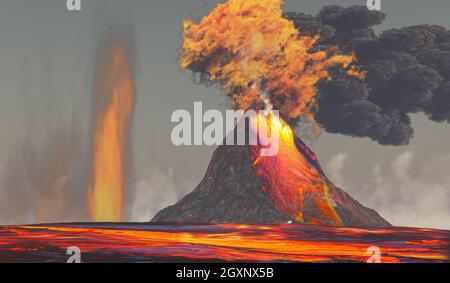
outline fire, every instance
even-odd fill
[[[95,94],[99,104],[97,111],[93,150],[93,177],[90,188],[90,203],[91,219],[95,221],[121,221],[123,216],[123,196],[126,183],[126,168],[127,132],[133,110],[134,84],[131,62],[125,46],[122,42],[116,41],[107,53],[105,69],[101,69],[100,79]]]
[[[211,81],[219,83],[222,89],[231,97],[235,108],[241,109],[258,108],[265,106],[260,94],[266,94],[274,108],[279,110],[286,118],[305,118],[311,122],[314,118],[312,113],[317,104],[315,99],[316,91],[316,83],[322,79],[329,79],[328,69],[334,66],[340,66],[348,69],[348,74],[360,78],[364,76],[352,64],[355,59],[353,55],[342,55],[330,50],[311,51],[320,38],[303,35],[296,29],[293,22],[283,17],[282,6],[283,0],[230,0],[225,3],[219,4],[206,16],[198,24],[189,18],[183,22],[184,32],[184,39],[181,51],[180,66],[184,68],[189,68],[196,72],[201,72]]]
[[[317,225],[340,226],[342,222],[338,214],[335,210],[332,202],[328,195],[328,182],[318,169],[314,167],[298,149],[295,142],[295,136],[291,127],[280,118],[274,115],[268,115],[258,114],[251,125],[252,130],[260,130],[260,139],[269,135],[278,135],[279,145],[278,154],[274,156],[262,156],[261,151],[265,149],[259,145],[252,148],[252,157],[255,159],[254,166],[262,184],[278,210],[299,222],[304,223]],[[262,143],[267,144],[268,140]]]

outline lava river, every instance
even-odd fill
[[[0,227],[0,262],[65,262],[70,257],[65,253],[69,247],[75,246],[80,249],[82,262],[207,262],[367,262],[371,255],[367,252],[369,247],[376,246],[381,250],[381,262],[386,263],[413,262],[449,262],[449,247],[450,231],[415,228],[398,228],[368,229],[333,227],[321,227],[292,224],[268,225],[218,224],[193,225],[183,224],[129,224],[98,224],[79,224],[12,226]]]

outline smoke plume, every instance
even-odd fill
[[[360,68],[366,72],[366,81],[361,81],[344,75],[338,70],[332,74],[333,80],[321,81],[318,85],[318,109],[315,120],[328,132],[358,137],[368,137],[384,145],[403,145],[408,144],[414,133],[408,114],[422,112],[432,120],[438,122],[450,122],[450,31],[442,27],[434,25],[420,25],[387,30],[376,36],[372,28],[382,22],[385,16],[382,12],[370,11],[365,6],[354,6],[347,8],[336,6],[325,6],[316,17],[299,13],[286,13],[285,16],[293,21],[300,32],[313,35],[321,35],[316,47],[320,49],[337,46],[343,51],[355,53]]]
[[[64,128],[60,125],[56,130],[51,130],[42,145],[34,145],[26,141],[17,145],[11,153],[2,173],[0,185],[1,190],[0,205],[2,213],[0,219],[0,224],[23,224],[49,222],[61,222],[80,221],[87,218],[86,203],[87,191],[83,188],[87,187],[86,177],[88,173],[85,164],[87,160],[87,147],[83,145],[83,137],[78,126],[73,123],[70,127]]]
[[[229,95],[235,108],[245,109],[261,107],[261,101],[267,99],[294,127],[301,121],[316,121],[325,131],[356,137],[368,137],[384,145],[407,145],[414,134],[409,114],[423,112],[432,120],[438,122],[450,122],[450,30],[434,25],[420,25],[387,30],[378,35],[374,32],[373,27],[380,24],[386,16],[382,12],[369,10],[364,6],[354,6],[347,8],[339,6],[326,6],[315,16],[292,12],[280,14],[282,1],[230,1],[217,6],[198,23],[188,20],[184,22],[184,39],[180,62],[181,68],[188,68],[200,74],[201,82],[217,82]]]

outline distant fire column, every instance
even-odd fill
[[[98,61],[94,95],[96,102],[93,144],[92,177],[89,198],[91,221],[121,221],[123,217],[123,202],[127,179],[127,155],[129,151],[128,132],[133,111],[134,85],[132,66],[130,55],[124,43],[120,41],[115,41],[105,50],[106,54],[103,59]]]

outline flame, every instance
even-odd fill
[[[267,138],[271,135],[278,135],[279,145],[278,150],[278,154],[274,156],[262,156],[261,151],[265,149],[259,145],[252,148],[252,158],[255,160],[253,165],[260,179],[261,183],[265,185],[265,189],[278,210],[301,223],[318,225],[339,226],[343,224],[338,214],[335,210],[331,199],[328,194],[329,189],[327,180],[323,176],[306,158],[298,149],[295,142],[295,136],[291,127],[277,116],[270,114],[266,115],[258,113],[251,124],[251,129],[260,133],[259,138]],[[261,144],[268,144],[267,140]]]
[[[351,63],[355,60],[354,55],[331,54],[336,52],[331,50],[327,51],[311,51],[320,38],[302,35],[295,27],[293,22],[283,17],[282,5],[284,1],[280,0],[230,0],[225,3],[219,4],[206,16],[198,24],[189,18],[183,22],[184,31],[180,62],[181,67],[206,74],[210,81],[218,82],[224,91],[229,94],[235,107],[239,109],[246,109],[264,106],[264,101],[259,94],[263,93],[267,94],[271,104],[287,118],[305,118],[309,121],[314,121],[312,110],[317,107],[315,98],[316,92],[316,83],[322,79],[330,79],[328,69],[334,66],[349,68],[347,74],[359,78],[363,78],[365,74],[359,72]]]
[[[127,131],[133,109],[134,89],[132,70],[131,63],[123,43],[119,42],[115,42],[107,56],[107,66],[100,83],[102,89],[101,94],[97,93],[101,101],[107,101],[103,111],[97,114],[94,142],[93,177],[90,189],[90,201],[91,219],[95,221],[121,221],[123,208],[123,196],[126,179],[125,163],[127,142]]]

